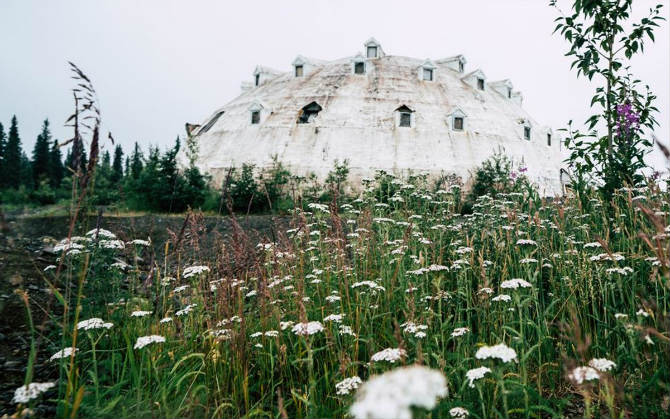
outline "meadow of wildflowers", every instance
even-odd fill
[[[49,353],[51,369],[31,370],[30,386],[19,387],[13,400],[18,413],[39,401],[56,404],[58,416],[105,417],[420,417],[458,418],[527,417],[667,417],[670,399],[668,244],[669,195],[653,187],[619,190],[609,205],[598,198],[542,200],[532,188],[477,200],[470,215],[459,215],[460,187],[434,188],[421,178],[405,181],[382,174],[366,183],[359,198],[329,205],[316,204],[294,214],[288,226],[256,246],[238,229],[215,249],[201,249],[193,235],[185,241],[183,231],[165,244],[99,229],[65,239],[56,246],[59,259],[43,273],[59,304],[40,349]]]

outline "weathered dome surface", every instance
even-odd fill
[[[520,93],[512,91],[509,81],[487,82],[483,91],[477,80],[486,76],[480,70],[467,74],[451,59],[431,61],[398,56],[383,55],[377,59],[358,56],[329,62],[318,61],[299,56],[293,65],[305,65],[303,76],[296,76],[296,71],[282,73],[259,65],[254,72],[254,83],[246,85],[241,95],[216,111],[192,132],[200,146],[197,165],[220,182],[229,168],[248,163],[261,167],[269,166],[274,155],[295,174],[306,175],[313,173],[323,180],[333,168],[335,160],[348,160],[352,180],[370,176],[379,169],[398,174],[427,173],[431,175],[456,174],[467,183],[475,168],[498,149],[527,167],[527,174],[546,195],[561,193],[560,171],[563,154],[558,136],[554,134],[550,146],[547,136],[552,134],[550,128],[539,125],[520,105]],[[322,109],[314,116],[301,119],[307,123],[298,123],[305,107],[315,101]],[[398,109],[411,111],[410,127],[402,126]],[[354,74],[354,64],[363,61],[365,74]],[[433,68],[431,81],[423,79],[423,68]],[[456,116],[464,119],[454,122]]]

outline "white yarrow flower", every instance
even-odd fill
[[[18,404],[23,404],[27,403],[31,400],[36,399],[39,395],[48,390],[55,387],[55,383],[51,382],[45,383],[31,383],[27,385],[22,386],[16,389],[13,397],[12,402]]]
[[[506,363],[513,360],[516,360],[516,354],[515,350],[502,343],[497,345],[491,346],[483,346],[476,352],[475,356],[477,359],[498,358]]]
[[[357,376],[353,376],[345,379],[339,382],[335,385],[336,389],[336,393],[339,395],[348,395],[351,391],[355,390],[362,384],[362,380]]]
[[[183,272],[183,277],[185,278],[189,278],[196,275],[200,274],[204,272],[209,272],[210,268],[206,266],[202,266],[198,265],[197,266],[193,266],[185,268]]]
[[[130,316],[133,317],[144,317],[149,315],[152,314],[152,311],[133,311]]]
[[[455,419],[464,419],[468,417],[469,413],[470,412],[466,409],[461,407],[455,407],[449,410],[449,412],[450,416]]]
[[[461,327],[459,328],[455,328],[454,330],[451,334],[452,337],[459,337],[465,335],[470,329],[466,327]]]
[[[316,321],[310,321],[312,322],[294,324],[292,331],[297,335],[311,335],[315,334],[324,330],[324,326],[320,322]]]
[[[356,400],[350,409],[350,414],[355,418],[365,418],[369,419],[386,418],[410,419],[412,417],[411,406],[421,407],[429,410],[435,407],[438,399],[445,397],[448,393],[445,376],[440,372],[423,366],[412,366],[395,369],[380,376],[373,377],[361,386],[357,392]]]
[[[148,335],[150,336],[146,336],[140,337],[138,338],[135,345],[134,344],[134,349],[141,349],[150,344],[155,343],[163,343],[167,340],[162,336],[158,335]]]
[[[487,367],[481,367],[477,368],[471,369],[466,372],[466,376],[469,382],[469,384],[468,382],[469,387],[474,388],[474,381],[482,378],[486,375],[484,374],[491,372],[491,369]]]
[[[588,365],[593,368],[601,372],[605,372],[610,370],[616,367],[616,363],[605,358],[595,358],[590,360]]]
[[[102,328],[109,329],[114,325],[110,322],[105,322],[99,318],[92,318],[87,320],[81,321],[77,323],[77,329],[81,329],[88,330],[98,329]]]
[[[594,368],[589,366],[581,366],[573,369],[568,375],[569,379],[577,384],[581,384],[585,381],[589,381],[596,380],[600,378],[598,371]]]
[[[75,354],[78,350],[76,347],[73,351],[73,347],[67,347],[55,353],[51,356],[49,360],[52,361],[59,359],[66,358],[70,357],[72,354],[74,350]]]
[[[529,282],[522,279],[516,278],[517,279],[512,279],[504,281],[500,284],[501,289],[502,288],[509,289],[516,289],[520,287],[523,288],[528,288],[532,286]]]
[[[371,362],[387,361],[391,363],[395,363],[397,361],[401,359],[406,355],[406,351],[404,349],[396,348],[387,348],[374,354],[373,354],[371,358]]]

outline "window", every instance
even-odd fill
[[[304,68],[303,65],[296,65],[295,68],[295,77],[302,77],[304,72]]]
[[[224,111],[220,111],[206,124],[203,127],[198,134],[205,133],[215,124],[220,117],[220,116],[224,114]]]
[[[531,137],[531,128],[528,126],[524,126],[524,137],[525,139],[530,141]]]
[[[512,96],[512,89],[510,88],[508,88],[508,98],[510,98],[511,100]]]
[[[456,130],[463,130],[464,124],[464,118],[462,117],[454,117],[453,125],[453,129]]]
[[[302,124],[311,123],[322,109],[322,107],[315,102],[311,102],[311,103],[302,108],[299,114],[297,122],[298,124]]]
[[[365,63],[363,62],[356,62],[354,65],[354,73],[357,74],[365,74]]]
[[[251,124],[259,124],[260,120],[260,111],[252,111],[251,114]]]
[[[550,146],[551,146],[551,143],[552,137],[551,133],[548,133],[547,136],[547,145]]]
[[[411,113],[409,112],[400,112],[400,117],[399,126],[402,127],[411,127]]]
[[[464,64],[463,62],[459,60],[459,66],[458,64],[459,72],[462,73],[464,72]]]
[[[430,81],[434,80],[433,79],[433,70],[428,68],[424,68],[423,71],[423,80]]]
[[[368,46],[367,49],[367,58],[377,58],[377,47],[375,46]]]
[[[482,78],[478,78],[477,81],[477,86],[479,90],[485,90],[485,80]]]

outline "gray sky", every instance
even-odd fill
[[[329,60],[356,54],[371,35],[378,39],[387,54],[436,59],[461,53],[468,59],[466,70],[483,69],[490,81],[509,77],[524,94],[524,107],[541,123],[560,129],[571,119],[581,124],[589,115],[589,102],[595,87],[569,70],[570,59],[563,56],[569,44],[552,34],[556,12],[545,0],[395,1],[238,1],[170,0],[56,1],[0,0],[0,120],[7,129],[11,116],[16,113],[24,148],[29,155],[44,118],[50,118],[55,138],[68,139],[72,132],[61,125],[72,111],[72,85],[66,60],[74,61],[91,77],[100,99],[104,125],[127,151],[136,140],[146,149],[149,144],[169,147],[177,135],[184,135],[184,122],[197,123],[240,93],[240,81],[249,80],[257,63],[288,71],[297,53]],[[659,140],[670,142],[670,45],[667,21],[656,33],[657,43],[648,45],[645,53],[632,61],[634,74],[652,87],[658,97]],[[662,2],[667,19],[669,0],[635,0],[635,14],[641,18],[652,5]],[[568,11],[571,2],[562,0],[562,7]]]

